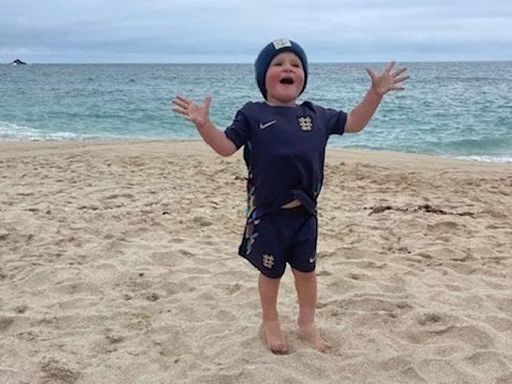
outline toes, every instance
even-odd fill
[[[314,348],[318,351],[322,353],[325,353],[327,350],[329,346],[328,345],[323,339],[319,339],[321,340],[317,340],[313,345]]]
[[[272,353],[277,354],[288,354],[288,346],[284,338],[280,329],[279,322],[274,324],[262,324],[260,328],[260,335],[264,341],[267,347]]]
[[[272,353],[277,354],[287,354],[288,352],[288,348],[286,344],[274,344],[268,346]]]
[[[300,327],[299,331],[299,335],[302,339],[311,344],[314,349],[318,351],[323,353],[327,351],[328,347],[329,347],[325,340],[321,337],[319,332],[315,326],[309,326],[305,327]]]

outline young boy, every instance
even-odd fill
[[[255,61],[256,80],[265,102],[248,102],[238,111],[232,124],[223,132],[217,129],[209,119],[210,97],[206,97],[202,104],[197,104],[182,96],[177,96],[173,101],[175,111],[194,123],[204,141],[222,156],[230,156],[244,145],[244,159],[248,168],[248,210],[244,236],[238,252],[260,271],[258,286],[262,310],[262,331],[268,347],[273,353],[287,353],[288,347],[279,323],[277,307],[277,297],[281,277],[285,270],[286,263],[290,264],[294,276],[299,305],[298,326],[300,335],[319,351],[325,352],[327,345],[315,325],[315,310],[317,298],[317,286],[315,270],[316,260],[317,228],[316,201],[322,187],[325,150],[329,135],[361,131],[372,117],[384,95],[390,91],[402,90],[401,83],[407,79],[404,68],[394,71],[395,62],[388,63],[380,75],[367,68],[372,83],[364,98],[349,114],[321,107],[307,101],[297,105],[297,99],[305,89],[308,77],[308,64],[305,52],[296,42],[280,38],[265,46]]]

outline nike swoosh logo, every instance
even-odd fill
[[[309,258],[309,263],[311,263],[315,262],[316,258],[316,256],[312,258]]]
[[[272,121],[262,124],[264,123],[260,123],[259,125],[260,129],[264,129],[276,123],[276,120],[272,120]]]

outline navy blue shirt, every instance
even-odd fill
[[[347,117],[345,112],[321,107],[306,101],[300,105],[288,107],[271,106],[264,102],[249,102],[238,111],[232,124],[225,130],[225,134],[237,148],[244,146],[244,158],[249,172],[247,189],[248,195],[248,218],[251,222],[297,198],[312,214],[316,214],[316,202],[322,186],[326,143],[331,134],[343,134]]]

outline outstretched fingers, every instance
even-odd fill
[[[177,96],[176,94],[175,100],[173,102],[177,103],[181,103],[190,104],[191,102],[192,101],[184,96],[178,94]]]
[[[376,73],[375,71],[370,68],[365,68],[372,81],[372,87],[377,94],[378,95],[383,96],[387,93],[391,91],[400,91],[404,90],[403,83],[409,78],[406,67],[400,68],[396,68],[396,61],[391,61],[386,64],[380,73]]]
[[[383,73],[390,73],[394,67],[396,63],[395,61],[390,61],[392,62],[387,63],[383,70]]]
[[[375,71],[370,68],[366,68],[366,70],[368,74],[372,80],[372,81],[376,79],[377,77],[377,73],[376,75]]]
[[[206,96],[203,102],[204,106],[207,109],[205,110],[209,110],[212,98],[211,96],[207,96],[207,98]]]
[[[407,68],[405,67],[403,67],[399,69],[395,72],[394,76],[397,77],[399,76],[407,70]]]
[[[173,106],[172,107],[173,111],[182,115],[188,120],[192,122],[197,125],[202,125],[209,120],[209,110],[211,102],[211,97],[207,96],[204,100],[202,104],[197,104],[191,100],[178,94],[172,102]]]
[[[398,68],[393,72],[394,67],[395,69],[396,62],[391,60],[385,67],[382,72],[384,76],[389,76],[391,83],[389,87],[389,91],[401,91],[405,90],[402,83],[409,79],[409,75],[406,73],[407,69],[406,67]]]
[[[405,90],[405,87],[401,86],[394,86],[389,90],[392,91],[401,91]]]
[[[408,68],[404,67],[395,72],[394,77],[395,83],[401,83],[409,79],[409,75],[406,74],[407,69]]]
[[[181,113],[190,107],[191,101],[185,97],[179,95],[178,94],[172,102],[174,111]]]

